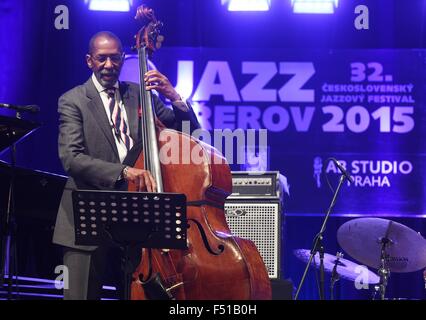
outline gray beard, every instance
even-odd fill
[[[108,82],[104,80],[101,78],[98,79],[98,80],[101,85],[106,88],[112,88],[116,82],[118,80],[111,81],[113,82]]]

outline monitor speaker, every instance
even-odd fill
[[[281,208],[279,200],[266,199],[262,200],[233,199],[225,201],[225,214],[228,225],[233,235],[253,241],[262,257],[267,268],[270,279],[279,279],[281,271],[280,268],[280,254]]]

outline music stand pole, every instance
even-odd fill
[[[324,292],[324,267],[323,263],[324,253],[324,247],[322,243],[323,238],[323,234],[325,231],[328,220],[332,210],[335,205],[337,198],[338,194],[345,179],[345,175],[341,174],[338,186],[335,191],[330,205],[328,209],[319,233],[315,236],[314,241],[309,260],[307,264],[301,281],[298,287],[297,291],[295,295],[295,300],[297,300],[299,294],[302,286],[306,278],[307,273],[314,257],[317,252],[319,252],[320,258],[320,287],[319,294],[321,300],[325,299]]]
[[[123,248],[123,258],[122,265],[124,284],[124,299],[126,300],[130,300],[131,298],[131,291],[132,273],[133,269],[132,271],[130,260],[130,245],[125,245]],[[140,245],[141,249],[139,250],[142,250],[142,244],[143,246],[142,242]]]

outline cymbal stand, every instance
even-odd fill
[[[337,281],[340,280],[340,276],[338,272],[337,271],[337,267],[339,264],[339,259],[343,257],[343,253],[341,252],[337,252],[336,257],[335,263],[333,268],[331,276],[330,289],[330,300],[334,300],[334,286]]]
[[[391,243],[391,240],[385,237],[384,237],[380,239],[381,246],[380,267],[378,271],[378,273],[380,277],[380,282],[379,284],[375,286],[375,291],[379,293],[380,294],[380,298],[381,300],[385,300],[386,287],[387,287],[388,279],[390,276],[390,271],[388,267],[387,266],[388,255],[386,253],[386,249],[387,245]]]

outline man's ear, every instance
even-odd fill
[[[86,54],[86,62],[89,68],[92,69],[93,65],[92,60],[90,54]]]

